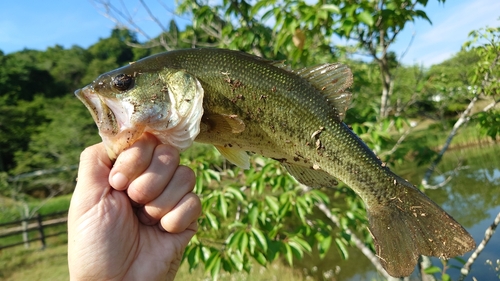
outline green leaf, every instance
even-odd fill
[[[312,250],[311,246],[304,239],[297,237],[299,236],[295,236],[288,239],[292,242],[294,242],[301,246],[300,247],[308,252],[311,252]]]
[[[210,178],[214,179],[218,182],[220,182],[221,179],[220,174],[220,173],[214,170],[210,169],[206,170],[206,171]]]
[[[315,189],[310,191],[309,192],[311,196],[315,201],[315,202],[327,204],[328,205],[330,201],[329,197],[323,192],[319,190]]]
[[[219,209],[221,213],[224,218],[227,218],[227,214],[228,204],[224,195],[224,194],[221,193],[219,196],[219,200],[218,209]]]
[[[242,232],[240,231],[236,231],[228,236],[226,240],[227,247],[231,249],[237,249],[237,247],[239,243],[240,237],[242,234]]]
[[[265,200],[268,206],[273,212],[273,213],[278,214],[279,210],[279,206],[278,201],[275,197],[267,196],[266,195]]]
[[[235,197],[234,198],[241,202],[245,200],[244,197],[244,195],[242,191],[234,187],[227,187],[226,189],[227,193],[231,194]]]
[[[205,215],[210,224],[213,229],[218,230],[219,228],[219,221],[216,216],[209,212],[208,211]]]
[[[325,257],[331,245],[332,239],[333,241],[332,236],[329,235],[320,240],[318,244],[318,248],[320,256],[321,259]]]
[[[237,252],[229,255],[229,257],[231,261],[237,270],[240,271],[243,269],[243,258],[241,254]]]
[[[252,255],[254,258],[260,265],[265,266],[266,266],[267,262],[267,260],[265,256],[261,252],[257,251]]]
[[[343,242],[339,238],[335,238],[335,242],[338,248],[339,249],[343,259],[346,260],[348,259],[349,255],[348,251]]]
[[[267,251],[268,247],[267,242],[267,240],[265,236],[260,230],[256,228],[252,228],[251,231],[253,235],[258,243],[260,248],[262,248],[263,251]]]
[[[340,28],[343,32],[342,36],[348,37],[349,39],[350,35],[350,34],[354,26],[354,23],[349,19],[345,19],[342,23],[341,27]]]
[[[243,231],[239,231],[242,233],[240,237],[238,245],[239,247],[239,251],[243,254],[248,247],[249,240],[248,235],[249,234]]]
[[[251,11],[251,16],[254,16],[258,14],[261,10],[261,9],[270,4],[271,4],[269,1],[265,0],[260,0],[262,1],[258,1],[252,6]],[[272,12],[272,9],[266,13]],[[263,19],[262,19],[263,21],[265,20]]]
[[[218,275],[220,271],[221,263],[221,257],[219,252],[218,251],[214,251],[210,257],[206,262],[205,267],[206,271],[210,271],[211,275],[213,280],[217,280]]]
[[[285,217],[285,216],[289,210],[291,206],[292,206],[290,201],[286,201],[280,208],[278,215],[281,217]]]
[[[250,224],[252,227],[255,226],[258,218],[259,212],[259,210],[258,206],[254,205],[253,205],[248,212],[248,217]]]
[[[322,8],[320,9],[325,10],[329,12],[339,14],[340,12],[340,10],[338,6],[333,4],[325,4],[320,7]]]
[[[188,262],[188,263],[190,266],[190,268],[199,263],[199,253],[196,252],[199,252],[199,247],[195,246],[196,247],[188,247],[185,254],[187,258]]]
[[[293,266],[293,253],[291,248],[289,244],[284,243],[285,251],[285,257],[290,266]]]
[[[291,247],[292,251],[294,251],[296,256],[300,259],[304,258],[303,257],[303,250],[301,246],[297,243],[293,241],[289,241],[288,245]]]
[[[441,268],[440,268],[436,266],[432,266],[427,268],[423,271],[427,274],[433,274],[441,272]]]
[[[365,10],[366,11],[363,11],[357,15],[357,19],[362,22],[368,25],[369,26],[373,26],[374,22],[374,20],[370,12]]]

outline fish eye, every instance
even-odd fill
[[[121,91],[124,91],[130,88],[131,85],[133,80],[132,76],[124,74],[119,74],[112,78],[112,86],[117,89]]]

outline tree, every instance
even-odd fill
[[[431,22],[425,12],[418,8],[427,6],[428,0],[388,0],[370,1],[366,0],[346,1],[319,1],[313,4],[303,1],[286,1],[282,4],[262,0],[257,2],[256,7],[272,7],[264,15],[264,17],[274,15],[278,46],[282,46],[295,39],[301,34],[305,34],[304,39],[305,50],[319,37],[322,42],[331,48],[330,39],[334,34],[345,39],[354,40],[357,47],[368,54],[379,65],[382,88],[379,117],[386,118],[391,110],[390,103],[390,97],[394,89],[394,84],[392,73],[397,65],[394,54],[391,54],[388,50],[406,24],[420,18]],[[443,4],[444,0],[437,0]]]
[[[444,145],[430,165],[422,181],[422,185],[432,189],[428,182],[435,168],[448,148],[459,129],[466,124],[472,119],[474,106],[481,96],[490,97],[490,103],[483,107],[477,115],[480,124],[492,138],[496,138],[498,130],[498,112],[489,113],[499,102],[498,97],[500,93],[499,65],[500,63],[500,28],[486,28],[482,30],[472,31],[469,36],[473,38],[464,44],[464,49],[470,49],[474,55],[479,58],[474,68],[474,74],[460,75],[467,83],[460,88],[466,93],[470,101],[466,108],[462,111],[458,119],[453,126]]]
[[[422,67],[403,67],[398,62],[398,55],[387,50],[407,24],[419,18],[430,21],[425,12],[418,9],[426,6],[428,1],[333,1],[312,3],[301,1],[271,2],[262,0],[251,4],[246,1],[225,1],[215,4],[194,0],[184,2],[178,7],[181,13],[192,18],[193,26],[187,26],[185,31],[169,30],[162,25],[163,34],[143,44],[144,47],[162,45],[168,50],[177,47],[202,47],[211,46],[238,49],[273,59],[291,59],[291,65],[304,66],[339,58],[348,62],[355,70],[357,82],[352,90],[368,98],[360,100],[371,105],[357,106],[346,117],[363,124],[353,123],[353,129],[375,150],[391,161],[401,161],[414,148],[405,148],[401,153],[402,143],[412,127],[404,118],[410,115],[418,117],[420,107],[435,106],[426,99],[425,94],[431,93],[434,76],[427,75]],[[216,277],[221,268],[227,271],[247,269],[251,258],[262,264],[275,260],[280,254],[293,263],[293,253],[300,257],[314,247],[319,247],[321,254],[333,244],[345,255],[346,245],[355,245],[370,256],[371,238],[364,228],[366,223],[363,206],[354,194],[341,186],[333,192],[346,200],[351,211],[346,214],[325,208],[329,199],[322,194],[311,195],[308,191],[292,198],[290,193],[300,190],[294,183],[290,184],[275,162],[268,162],[257,158],[253,170],[247,172],[224,168],[227,164],[215,158],[210,150],[194,155],[193,167],[199,177],[197,191],[203,199],[204,214],[199,227],[204,230],[193,241],[186,252],[186,257],[191,266],[196,266],[200,261]],[[96,1],[107,7],[108,15],[124,25],[141,30],[132,17],[124,17],[125,23],[117,16],[130,14],[115,7],[111,1]],[[349,55],[360,49],[374,59],[371,63],[353,62]],[[331,223],[310,219],[309,214],[318,208],[331,219]],[[333,43],[337,37],[355,40],[356,46],[339,46]],[[294,220],[302,221],[295,232],[288,231],[284,224]],[[235,175],[241,182],[237,185],[230,184],[228,179]],[[139,2],[150,13],[152,20],[157,21],[144,0]],[[277,182],[267,175],[268,171],[279,175]],[[398,140],[393,140],[390,130],[402,135]],[[331,238],[331,230],[338,227],[340,233]],[[259,233],[268,234],[270,239],[262,240]],[[174,38],[172,45],[161,38]],[[381,91],[373,90],[373,85],[380,86]],[[374,97],[381,99],[379,103],[374,102]],[[373,262],[377,265],[377,258],[373,256]],[[362,88],[367,91],[358,91],[356,87]],[[416,109],[407,111],[414,104]],[[358,232],[362,238],[356,240]],[[377,76],[379,82],[373,83]]]
[[[86,69],[86,75],[82,78],[82,82],[89,83],[99,75],[112,69],[114,69],[129,63],[137,59],[136,53],[143,54],[140,49],[134,49],[126,43],[134,44],[138,44],[135,34],[126,29],[114,28],[109,38],[100,39],[97,43],[89,47],[88,51],[90,56],[90,60]]]

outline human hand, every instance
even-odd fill
[[[192,170],[184,166],[179,166],[179,154],[175,148],[162,144],[152,135],[145,134],[140,140],[119,155],[114,165],[110,162],[103,143],[88,147],[81,155],[77,184],[71,202],[68,220],[68,260],[71,280],[173,280],[177,271],[185,248],[197,229],[197,220],[201,211],[200,199],[192,192],[195,182],[195,177]]]

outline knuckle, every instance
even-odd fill
[[[196,182],[196,179],[194,171],[190,168],[182,165],[178,167],[175,173],[175,176],[181,179],[182,179],[183,183],[184,183],[191,188],[189,189],[192,190],[193,189]]]
[[[155,153],[160,161],[164,164],[167,165],[178,165],[180,161],[180,159],[179,152],[174,147],[167,145],[163,144],[158,146],[157,146],[155,150]]]

